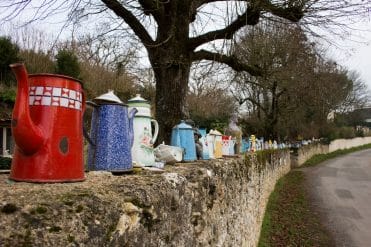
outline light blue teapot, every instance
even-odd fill
[[[195,144],[194,133],[192,126],[191,126],[187,124],[182,120],[180,124],[176,125],[172,130],[171,141],[171,146],[175,146],[183,148],[184,150],[183,160],[186,161],[193,161],[197,160]]]

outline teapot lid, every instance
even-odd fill
[[[173,127],[175,129],[189,129],[193,130],[192,126],[187,124],[186,124],[184,120],[181,120],[181,123]]]
[[[222,136],[222,133],[217,130],[215,130],[211,129],[209,132],[210,135],[217,135],[220,136],[218,135]]]
[[[128,100],[128,103],[149,103],[148,101],[143,98],[142,98],[140,94],[136,94],[136,97],[132,98]]]
[[[129,107],[134,107],[138,109],[139,113],[135,115],[137,116],[146,116],[150,117],[151,115],[150,110],[150,106],[149,101],[146,100],[139,95],[141,94],[136,94],[136,97],[133,98],[128,100],[128,103]]]
[[[94,97],[94,101],[98,101],[100,102],[102,101],[110,103],[116,103],[123,104],[123,102],[115,95],[113,90],[109,90],[108,93],[103,94],[95,98]]]

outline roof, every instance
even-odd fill
[[[6,120],[0,119],[0,127],[10,127],[11,125],[11,120],[9,119],[10,120]]]
[[[371,107],[366,107],[368,108],[364,108],[356,109],[352,112],[349,114],[354,115],[360,117],[363,119],[370,119],[371,117]]]

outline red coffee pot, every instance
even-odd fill
[[[18,86],[15,105],[13,110],[12,121],[12,132],[16,145],[11,167],[10,178],[17,181],[40,182],[72,182],[84,180],[83,151],[82,124],[82,117],[85,106],[81,82],[77,80],[63,75],[45,74],[38,74],[28,75],[24,65],[22,64],[12,64],[10,66],[16,76]]]

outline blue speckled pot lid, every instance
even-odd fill
[[[108,93],[104,94],[101,95],[95,98],[94,97],[94,101],[97,101],[102,102],[100,101],[107,102],[112,102],[122,104],[124,103],[115,95],[113,90],[109,90]]]
[[[187,124],[186,124],[184,120],[181,120],[181,123],[173,127],[175,129],[189,129],[193,130],[192,126],[191,126]]]
[[[109,92],[105,94],[103,94],[97,97],[92,100],[96,105],[96,106],[107,105],[117,105],[126,106],[127,108],[127,104],[123,103],[114,93],[113,90],[109,90]]]

